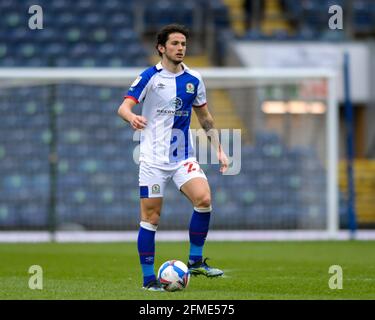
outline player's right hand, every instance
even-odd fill
[[[147,119],[145,117],[137,115],[135,115],[130,122],[131,126],[136,130],[140,130],[145,128],[147,124]]]

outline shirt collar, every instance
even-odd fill
[[[155,65],[156,69],[159,71],[163,69],[164,69],[161,63],[161,61]],[[181,63],[184,71],[190,70],[189,69],[189,67],[185,64],[183,62]]]

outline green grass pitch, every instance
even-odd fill
[[[221,278],[209,279],[202,277],[192,277],[187,290],[180,292],[148,292],[141,289],[141,271],[138,261],[136,243],[83,243],[0,244],[0,299],[138,299],[142,300],[169,299],[197,299],[202,300],[219,299],[247,299],[375,299],[375,242],[368,241],[348,242],[207,242],[204,254],[211,258],[212,265],[222,268],[225,272],[225,276]],[[155,266],[156,270],[165,260],[176,259],[186,262],[188,250],[188,242],[157,242],[156,247],[156,257]],[[29,276],[28,270],[31,265],[40,265],[43,270],[43,290],[32,290],[28,288]],[[329,288],[328,283],[332,275],[328,271],[331,265],[341,265],[343,272],[343,288],[334,290]]]

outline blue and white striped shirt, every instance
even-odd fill
[[[160,62],[158,64],[145,70],[132,84],[127,93],[126,98],[130,98],[137,103],[141,103],[142,110],[142,114],[147,120],[147,127],[141,131],[140,144],[140,161],[163,165],[175,163],[195,156],[192,137],[190,130],[191,113],[193,107],[203,107],[206,103],[206,90],[200,74],[183,64],[183,70],[178,73],[172,73],[165,69]]]

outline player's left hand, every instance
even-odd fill
[[[229,166],[229,161],[225,153],[222,149],[221,146],[220,148],[217,155],[218,157],[218,159],[221,165],[220,167],[220,171],[221,173],[225,173],[227,170]]]

